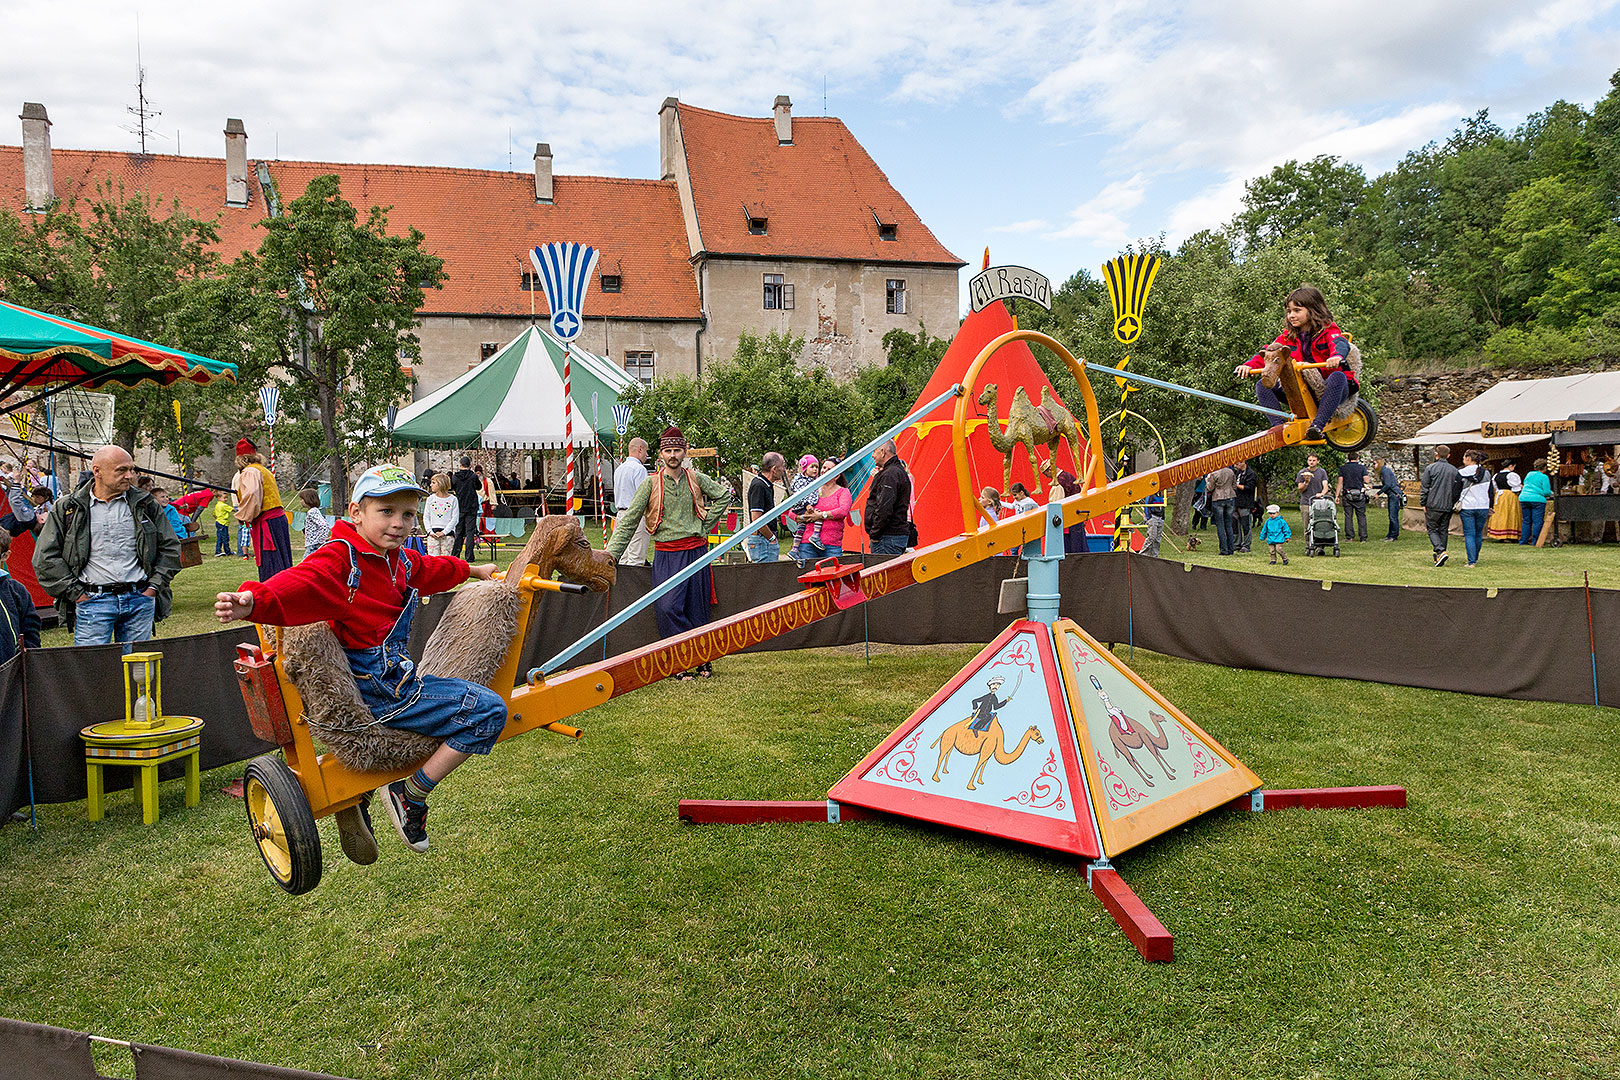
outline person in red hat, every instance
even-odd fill
[[[705,556],[708,535],[730,506],[732,491],[724,484],[682,464],[687,452],[687,441],[679,428],[671,424],[660,439],[660,468],[640,485],[626,509],[620,513],[607,549],[616,561],[623,556],[643,519],[652,535],[654,551],[651,580],[654,588]],[[708,623],[713,595],[711,571],[706,567],[654,603],[654,614],[661,637],[670,637]],[[707,661],[694,670],[680,673],[676,678],[683,681],[712,674],[712,666]]]
[[[249,530],[260,581],[265,581],[292,565],[289,524],[275,477],[265,465],[253,442],[244,436],[235,446],[238,471],[232,485],[237,500],[236,517]]]

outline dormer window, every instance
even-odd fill
[[[748,217],[748,228],[751,235],[767,235],[768,229],[768,219],[763,216],[751,216]]]
[[[880,224],[878,231],[880,240],[885,241],[897,241],[898,226],[894,224]]]
[[[604,274],[600,276],[601,293],[620,293],[622,289],[622,276],[618,274]]]
[[[521,287],[523,291],[536,291],[541,288],[537,274],[531,271],[522,271]]]

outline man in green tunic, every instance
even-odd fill
[[[641,484],[627,508],[619,516],[607,550],[618,561],[632,540],[637,527],[644,519],[653,539],[652,584],[655,588],[704,556],[707,549],[707,536],[729,507],[732,492],[726,485],[682,464],[688,445],[679,428],[671,425],[660,439],[660,468]],[[660,635],[668,638],[708,623],[713,595],[712,574],[707,566],[654,603],[654,613]],[[693,671],[676,676],[682,680],[712,675],[712,666],[707,661]]]

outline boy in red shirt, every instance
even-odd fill
[[[408,472],[391,464],[368,469],[353,485],[348,520],[334,523],[329,541],[298,564],[265,581],[243,583],[242,591],[218,593],[215,614],[224,623],[240,618],[278,626],[329,622],[345,652],[363,700],[382,724],[438,738],[443,742],[412,776],[378,789],[400,838],[416,853],[429,847],[425,826],[428,792],[472,754],[488,754],[504,727],[508,712],[505,701],[491,689],[460,680],[418,675],[406,651],[417,595],[447,591],[471,577],[488,580],[495,571],[494,563],[471,566],[459,557],[422,555],[401,547],[415,526],[420,498],[426,493]]]

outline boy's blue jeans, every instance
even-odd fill
[[[231,555],[230,536],[229,526],[216,522],[216,548],[215,555]]]

